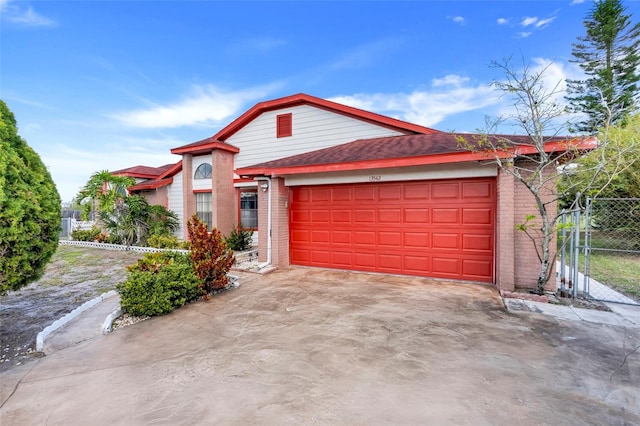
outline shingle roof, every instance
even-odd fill
[[[175,163],[171,163],[159,167],[155,167],[139,165],[128,168],[115,171],[111,172],[112,174],[117,175],[122,175],[134,177],[151,178],[160,176],[175,165]]]
[[[481,136],[472,134],[439,132],[439,133],[398,136],[358,140],[340,145],[245,167],[247,169],[292,167],[380,160],[426,156],[444,154],[468,152],[477,147]],[[527,136],[495,135],[490,138],[518,145],[532,145],[532,140]],[[570,139],[562,137],[550,139],[546,142],[556,142]]]

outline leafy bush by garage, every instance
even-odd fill
[[[232,230],[229,236],[225,238],[226,243],[229,248],[234,251],[243,251],[249,248],[252,242],[253,230],[247,229],[240,223],[237,227]]]
[[[201,294],[201,280],[196,276],[194,268],[188,255],[175,252],[161,252],[157,253],[148,253],[133,266],[128,267],[129,275],[127,280],[117,285],[117,289],[121,297],[121,304],[123,311],[134,316],[149,316],[164,315],[185,304],[198,298]]]

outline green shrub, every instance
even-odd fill
[[[189,255],[194,267],[196,275],[202,280],[202,290],[205,297],[214,290],[226,287],[228,283],[227,273],[235,261],[235,257],[232,250],[228,249],[223,237],[221,233],[215,228],[208,232],[207,226],[194,214],[187,224],[188,232],[191,243],[191,250]]]
[[[171,235],[151,235],[147,241],[148,246],[158,248],[162,248],[175,249],[182,248],[183,244],[175,236]]]
[[[128,279],[124,282],[118,284],[117,289],[121,297],[121,306],[123,311],[135,316],[153,316],[166,314],[182,306],[186,303],[195,300],[201,293],[201,282],[196,275],[188,255],[175,252],[161,252],[147,254],[135,264],[127,268],[129,272]]]
[[[71,236],[73,240],[80,241],[95,241],[101,233],[101,230],[96,227],[92,227],[91,229],[87,230],[81,230],[77,229],[72,231]]]
[[[18,134],[16,119],[4,101],[0,100],[0,294],[23,287],[42,276],[45,268],[58,246],[61,212],[61,203],[59,194],[49,172],[39,156]]]
[[[253,230],[248,230],[243,227],[241,222],[237,227],[232,230],[230,234],[225,240],[229,248],[235,251],[243,251],[250,247],[252,242]]]

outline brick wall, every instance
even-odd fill
[[[228,236],[237,223],[238,211],[238,207],[237,192],[234,187],[233,180],[233,158],[231,153],[220,150],[214,150],[212,154],[212,223],[223,235]]]
[[[534,197],[527,188],[513,177],[501,171],[498,180],[498,250],[497,254],[498,270],[497,284],[499,289],[510,291],[515,288],[528,289],[535,289],[537,284],[536,280],[540,270],[540,262],[532,242],[523,231],[516,230],[517,225],[525,222],[527,215],[536,215],[537,219],[527,223],[531,234],[540,242],[540,216]],[[555,186],[552,180],[548,180],[548,190],[541,193],[543,200],[550,201],[555,198]],[[547,206],[548,215],[552,218],[556,215],[558,205],[554,202],[550,202]],[[547,290],[555,291],[555,283],[552,272],[552,278],[547,285]],[[555,253],[556,241],[555,235],[551,243],[552,255]],[[550,170],[545,173],[544,179],[548,179],[554,171]],[[509,220],[509,211],[513,212]],[[513,192],[511,197],[509,191]]]
[[[161,205],[168,209],[168,185],[163,187],[148,191],[143,191],[140,193],[150,204],[155,205]]]
[[[272,197],[272,264],[277,267],[284,267],[289,265],[289,188],[284,185],[284,179],[278,178],[273,178],[271,190],[273,191]]]
[[[515,181],[513,177],[507,173],[500,171],[497,177],[497,227],[496,231],[497,235],[496,254],[496,286],[502,290],[513,291],[515,284],[515,253],[514,240],[515,228],[514,207]]]

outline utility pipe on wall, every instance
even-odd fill
[[[260,269],[272,264],[272,198],[271,177],[256,177],[255,180],[260,181],[266,182],[268,194],[268,200],[267,233],[267,261],[259,266]],[[259,184],[259,189],[262,189],[262,185]]]

